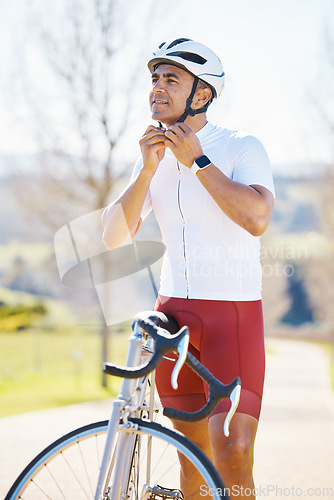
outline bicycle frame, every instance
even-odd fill
[[[215,500],[220,500],[225,487],[221,477],[204,452],[186,436],[154,421],[153,414],[156,404],[154,398],[154,372],[163,358],[173,351],[177,354],[170,384],[176,390],[178,373],[185,362],[198,374],[209,387],[209,397],[205,405],[199,410],[191,412],[165,407],[162,413],[173,420],[195,421],[209,416],[219,400],[229,397],[231,401],[230,410],[225,420],[224,431],[228,436],[228,426],[237,405],[240,392],[240,380],[237,376],[228,386],[215,378],[195,357],[188,353],[189,331],[186,325],[177,331],[178,325],[172,324],[172,318],[156,315],[150,311],[144,311],[135,317],[133,323],[133,333],[130,338],[126,366],[122,367],[106,362],[103,368],[105,373],[123,378],[120,394],[113,403],[110,421],[96,422],[77,429],[61,437],[39,453],[26,467],[13,484],[6,496],[7,500],[22,498],[21,493],[27,493],[27,498],[34,500],[37,492],[41,492],[44,498],[59,498],[59,491],[63,498],[72,498],[72,492],[77,491],[76,497],[98,500],[125,500],[140,496],[142,500],[155,497],[169,499],[183,498],[183,493],[179,487],[191,496],[200,492],[200,483],[192,481],[193,474],[180,476],[180,454],[192,464],[194,474],[200,475],[215,495]],[[171,462],[166,474],[163,457]],[[102,462],[99,447],[103,433]],[[80,463],[77,474],[72,466]],[[148,391],[149,377],[151,377],[150,391]],[[160,321],[169,328],[158,325]],[[174,474],[168,475],[173,468]]]
[[[113,458],[115,461],[115,478],[111,494],[111,500],[119,500],[121,493],[127,486],[126,465],[130,464],[135,438],[131,433],[131,424],[127,420],[127,415],[138,412],[143,406],[148,379],[148,375],[139,379],[123,379],[121,389],[117,398],[113,403],[111,417],[108,425],[107,436],[99,477],[95,495],[95,500],[102,500],[102,493],[106,490],[110,465],[112,459],[111,455],[113,448],[114,450],[116,434],[123,416],[123,426],[129,429],[130,432],[121,435],[117,448],[116,454]],[[142,358],[143,340],[143,330],[137,323],[129,340],[129,349],[126,363],[126,367],[134,367],[139,366]],[[149,415],[152,419],[153,409],[153,394],[150,394]],[[154,384],[152,383],[150,388],[154,389]],[[149,452],[146,460],[150,460]],[[147,469],[149,476],[150,465]],[[147,483],[151,479],[147,476]]]

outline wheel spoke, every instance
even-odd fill
[[[108,423],[104,422],[83,427],[61,438],[47,448],[29,464],[8,493],[4,500],[89,500],[94,497],[94,491],[101,465],[101,459]],[[137,424],[133,432],[133,448],[129,446],[124,467],[124,487],[129,489],[123,493],[130,500],[140,500],[144,487],[149,489],[159,485],[174,492],[180,488],[180,474],[179,455],[183,455],[183,462],[189,460],[193,465],[182,484],[182,489],[186,490],[186,498],[194,500],[200,498],[199,484],[207,484],[211,491],[223,490],[223,485],[218,474],[203,453],[192,443],[183,436],[154,422],[132,419]],[[114,481],[122,480],[114,475],[115,458],[118,452],[117,437],[112,453],[112,457],[104,487],[114,487]],[[152,439],[151,471],[150,482],[146,487],[147,451],[147,438]],[[129,481],[128,486],[126,479],[126,467],[129,467]],[[118,432],[118,438],[124,432],[120,426]],[[213,496],[212,500],[222,500],[217,496]]]
[[[80,454],[85,472],[86,477],[90,488],[92,498],[94,495],[90,478],[88,472],[85,459],[84,458],[80,444],[80,442],[78,442],[78,446],[80,453]],[[86,498],[89,500],[89,498],[86,494]]]
[[[72,474],[75,479],[81,490],[84,494],[87,500],[89,500],[89,498],[84,488],[83,487],[81,482],[77,475],[73,469],[71,465],[64,454],[65,453],[61,453],[62,458],[63,458]],[[79,446],[79,450],[80,448],[79,443],[76,444]]]

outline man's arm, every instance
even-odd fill
[[[103,241],[110,250],[126,243],[135,237],[142,223],[141,214],[145,199],[149,189],[150,183],[165,153],[164,134],[165,130],[153,126],[149,126],[140,141],[143,162],[143,166],[134,182],[112,203],[105,209],[102,216],[103,236]]]
[[[141,170],[135,180],[126,190],[123,194],[106,208],[102,215],[103,241],[108,248],[111,249],[121,246],[133,239],[139,230],[142,222],[141,217],[142,210],[152,177],[148,171]]]
[[[254,236],[259,236],[263,234],[267,228],[272,214],[274,203],[274,196],[269,190],[259,185],[255,185],[249,186],[230,179],[220,170],[212,164],[196,174],[199,180],[226,215],[234,222]],[[165,144],[169,147],[180,162],[191,169],[195,159],[204,154],[198,138],[192,130],[183,123],[172,125],[165,133],[166,137]]]
[[[230,219],[254,236],[261,236],[266,230],[269,224],[274,205],[274,196],[269,190],[259,185],[248,186],[232,180],[223,174],[218,168],[211,164],[210,166],[196,174],[202,184],[219,206]]]

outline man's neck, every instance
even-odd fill
[[[195,117],[188,116],[184,122],[184,123],[196,133],[206,125],[207,121],[206,113],[202,113],[200,114],[193,116]],[[164,124],[168,127],[167,128],[173,124]]]
[[[206,125],[207,121],[206,113],[202,113],[200,114],[193,116],[195,117],[188,116],[186,119],[184,123],[187,125],[196,133]]]

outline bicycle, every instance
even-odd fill
[[[195,358],[188,352],[189,332],[187,327],[179,328],[174,319],[160,312],[144,312],[135,316],[132,325],[133,333],[130,338],[126,366],[120,367],[106,362],[103,368],[106,373],[123,378],[120,394],[114,401],[110,420],[92,423],[68,433],[54,442],[33,459],[16,480],[4,500],[76,499],[115,500],[184,499],[183,491],[187,491],[187,499],[209,495],[215,500],[228,497],[222,479],[208,458],[198,447],[182,434],[155,421],[154,417],[160,412],[154,393],[154,371],[164,356],[171,351],[178,353],[171,379],[172,387],[177,388],[177,378],[184,361],[209,385],[209,397],[205,406],[193,414],[166,407],[163,412],[168,418],[192,421],[204,418],[210,414],[220,399],[231,397],[231,406],[224,425],[224,433],[228,435],[230,422],[237,407],[240,394],[240,379],[236,378],[228,385],[222,384]],[[191,462],[192,472],[180,483],[180,463],[182,459]],[[195,472],[202,476],[197,486]]]

